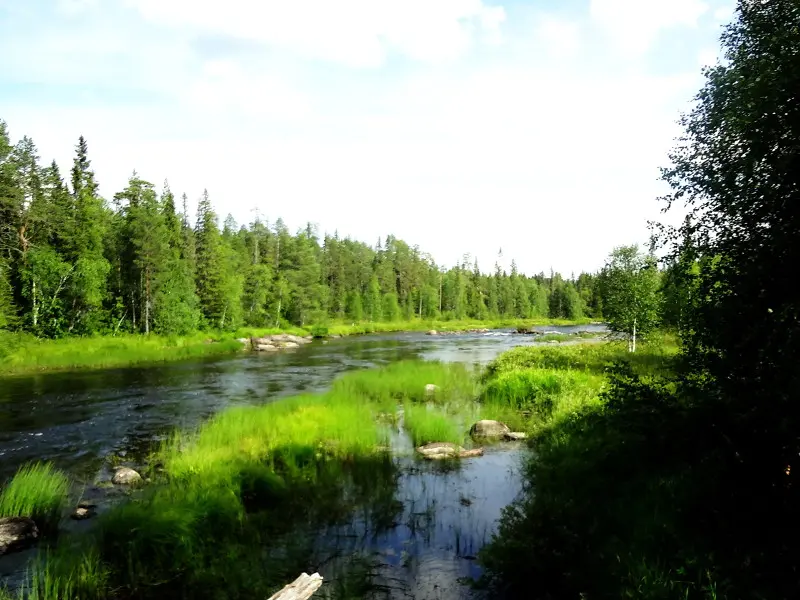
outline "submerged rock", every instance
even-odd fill
[[[39,532],[38,528],[33,520],[27,517],[6,517],[0,519],[0,555],[22,550],[35,543],[39,536]]]
[[[501,422],[493,420],[479,420],[470,428],[470,435],[474,437],[489,438],[497,438],[506,437],[510,432],[510,428],[505,424]]]
[[[483,449],[479,448],[470,450],[466,450],[460,446],[447,442],[434,442],[416,448],[417,452],[427,459],[434,460],[438,460],[452,458],[465,458],[483,455]]]
[[[112,478],[112,483],[119,485],[134,485],[142,482],[142,477],[138,472],[128,467],[117,467]]]
[[[73,520],[83,520],[88,519],[96,515],[95,507],[89,507],[77,506],[73,511],[70,516]]]

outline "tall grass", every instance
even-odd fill
[[[57,530],[67,499],[69,484],[67,477],[48,463],[32,463],[21,467],[0,493],[0,517],[25,516],[33,519],[43,531],[51,533]]]
[[[461,426],[440,409],[432,405],[423,405],[407,403],[404,406],[404,425],[415,446],[418,446],[434,442],[449,442],[460,445],[464,442],[464,432]]]
[[[334,382],[332,389],[333,394],[353,398],[362,398],[385,407],[403,402],[407,400],[414,401],[432,400],[438,402],[444,402],[449,400],[473,398],[476,394],[475,377],[473,371],[465,365],[459,363],[447,364],[431,361],[401,361],[382,368],[351,373]],[[429,383],[438,387],[432,395],[426,394],[426,387]]]

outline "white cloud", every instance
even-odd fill
[[[382,64],[393,51],[429,61],[451,58],[499,31],[504,11],[489,9],[477,0],[382,1],[329,3],[316,8],[309,0],[283,8],[274,3],[134,0],[148,18],[107,1],[100,2],[90,21],[81,19],[0,37],[0,53],[9,58],[0,68],[13,82],[47,82],[23,99],[5,103],[3,114],[15,136],[32,135],[46,161],[55,156],[67,173],[77,135],[86,134],[103,195],[110,197],[124,185],[133,168],[159,186],[167,176],[174,191],[188,193],[192,205],[206,186],[219,213],[247,221],[255,205],[271,221],[281,215],[293,229],[309,221],[371,243],[391,232],[449,264],[471,251],[485,268],[492,265],[499,247],[525,271],[590,269],[599,266],[612,245],[646,239],[645,219],[660,217],[655,197],[664,191],[656,179],[677,130],[675,120],[701,82],[695,59],[715,44],[717,31],[698,30],[703,38],[676,69],[689,75],[662,78],[647,70],[647,64],[610,61],[592,36],[586,14],[544,15],[510,8],[503,46],[453,65],[407,64],[365,72],[298,58],[298,54],[365,66]],[[213,55],[198,52],[192,37],[202,33],[256,40]],[[666,27],[693,22],[688,13],[674,14],[662,6],[659,19],[645,15],[645,30],[680,36]],[[74,100],[74,90],[99,95],[95,103]],[[309,25],[311,13],[326,26]],[[630,19],[643,12],[634,5]],[[110,89],[114,101],[103,100]]]
[[[148,19],[173,26],[227,35],[281,47],[305,56],[360,67],[375,67],[385,63],[387,52],[396,51],[420,61],[440,62],[453,59],[463,54],[472,44],[480,41],[497,42],[500,28],[506,16],[503,8],[484,5],[482,0],[340,0],[230,0],[128,0],[129,4],[137,8]]]
[[[205,64],[201,75],[188,89],[184,97],[186,105],[215,113],[225,113],[234,111],[249,116],[264,116],[283,119],[297,119],[309,116],[313,112],[310,98],[280,78],[267,73],[248,71],[241,64],[227,60],[215,60]]]
[[[567,57],[575,55],[581,48],[581,26],[576,22],[549,15],[543,15],[537,19],[535,30],[535,37],[545,46],[548,53],[557,57]]]
[[[99,3],[99,0],[57,0],[56,6],[58,11],[71,16],[78,15],[97,7]]]
[[[666,29],[678,26],[693,27],[697,25],[698,21],[709,9],[708,5],[701,0],[591,0],[590,13],[593,20],[605,30],[611,43],[622,51],[638,55],[650,49],[659,34]]]
[[[714,11],[713,16],[715,21],[722,24],[726,24],[732,20],[735,10],[735,3],[730,3],[718,8]]]
[[[698,53],[698,65],[701,67],[714,66],[718,61],[720,53],[719,49],[715,48],[707,48]]]

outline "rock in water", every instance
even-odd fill
[[[512,441],[518,441],[527,439],[527,434],[523,432],[508,432],[505,436],[506,439]]]
[[[118,467],[115,472],[111,482],[118,485],[132,485],[141,483],[142,479],[141,475],[136,471],[127,467]]]
[[[479,420],[470,428],[470,435],[474,437],[491,438],[500,438],[505,437],[511,432],[507,425],[498,421],[490,420]]]
[[[83,520],[88,519],[92,517],[96,514],[93,508],[83,507],[79,506],[71,513],[70,517],[75,520]]]
[[[416,448],[417,452],[421,454],[424,458],[434,460],[439,460],[451,458],[465,458],[483,455],[483,448],[467,450],[455,444],[446,442],[433,442]]]
[[[38,528],[33,520],[27,517],[8,517],[4,518],[0,518],[0,555],[17,551],[24,549],[35,543],[39,536]]]
[[[436,330],[429,330],[427,333],[427,335],[429,335],[433,336],[438,335],[438,331]]]

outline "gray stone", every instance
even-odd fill
[[[429,335],[433,336],[438,335],[438,331],[436,330],[429,330],[427,333],[427,335]]]
[[[507,425],[498,421],[490,420],[479,420],[470,428],[470,435],[474,437],[489,438],[501,438],[506,436],[511,432]]]
[[[112,483],[119,485],[134,485],[142,482],[142,477],[138,472],[128,467],[117,467],[112,478]]]
[[[455,444],[447,442],[434,442],[416,448],[417,452],[427,459],[434,460],[439,460],[453,458],[464,458],[483,455],[483,448],[467,450]]]
[[[426,384],[425,387],[425,395],[428,396],[432,396],[436,394],[440,388],[437,385],[433,384]]]
[[[0,519],[0,555],[18,551],[26,548],[35,543],[39,536],[39,532],[38,528],[33,520],[27,517],[6,517]]]
[[[527,439],[527,434],[523,432],[509,432],[505,434],[505,439],[512,441],[519,441]]]

